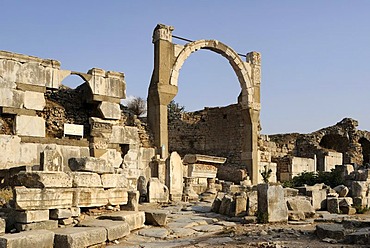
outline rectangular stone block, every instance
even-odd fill
[[[18,135],[22,136],[39,137],[45,137],[45,121],[42,117],[32,116],[20,115],[15,117],[15,133]]]
[[[112,129],[112,133],[110,138],[109,143],[118,144],[137,144],[139,141],[138,129],[136,127],[122,126],[113,126]]]
[[[86,188],[84,187],[91,188],[101,188],[102,186],[102,181],[100,175],[96,173],[88,172],[72,172],[68,173],[71,175],[72,180],[72,184],[74,188]]]
[[[133,211],[118,211],[120,212],[115,212],[107,214],[101,215],[103,216],[98,217],[98,219],[107,219],[117,221],[124,221],[129,225],[130,231],[138,229],[144,227],[145,217],[145,212],[137,211],[139,212]]]
[[[11,135],[0,135],[0,168],[1,170],[5,169],[9,169],[20,165],[18,163],[20,159],[20,144],[21,140],[20,137]]]
[[[80,216],[81,210],[79,207],[72,207],[70,208],[72,217],[76,217]]]
[[[83,157],[81,158],[73,158],[69,159],[69,167],[70,167],[72,171],[81,171],[94,172],[100,174],[110,173],[114,173],[114,168],[111,164],[107,164],[105,160],[97,158],[91,157]]]
[[[66,219],[72,217],[72,214],[71,209],[51,209],[49,213],[50,213],[50,219],[58,220],[59,219]]]
[[[38,171],[34,171],[30,172],[20,172],[18,175],[18,179],[20,183],[28,188],[71,188],[72,186],[72,180],[71,176],[66,173],[62,172],[58,172],[54,171],[50,172]]]
[[[2,218],[0,218],[0,235],[1,235],[5,234],[6,224],[6,220]]]
[[[127,222],[125,221],[120,221],[104,220],[100,220],[92,219],[94,220],[90,220],[84,221],[78,224],[78,226],[85,227],[103,227],[106,229],[107,233],[108,241],[111,241],[119,239],[124,237],[130,234],[130,228]]]
[[[29,231],[20,233],[10,234],[6,234],[2,236],[0,236],[0,247],[7,248],[28,248],[32,247],[43,248],[53,248],[54,244],[54,233],[50,231],[44,230],[31,230],[33,231]]]
[[[84,248],[103,243],[107,240],[107,234],[105,228],[101,227],[68,227],[66,228],[61,228],[53,230],[55,235],[54,248]]]
[[[22,108],[24,99],[24,93],[21,91],[16,90],[8,88],[4,88],[0,87],[0,106],[5,107],[19,108],[18,109]]]
[[[46,188],[42,189],[19,187],[15,187],[13,191],[15,202],[15,206],[17,210],[40,210],[62,208],[67,208],[72,206],[73,194],[73,189],[62,189],[64,188],[56,189]]]
[[[49,220],[49,210],[29,210],[27,211],[16,211],[15,216],[15,221],[19,223],[28,223],[44,221]]]
[[[56,220],[45,220],[45,221],[29,223],[16,223],[15,226],[16,230],[19,232],[35,230],[51,230],[57,228],[58,228],[58,221]]]
[[[104,174],[102,175],[101,176],[101,181],[104,188],[127,188],[128,186],[128,181],[125,175],[123,174]]]
[[[125,189],[116,188],[105,190],[101,188],[77,188],[74,193],[73,206],[76,207],[91,207],[104,206],[109,203],[113,205],[121,205],[127,203],[127,190]]]
[[[44,108],[46,104],[44,93],[31,91],[25,91],[24,94],[24,107],[27,109],[37,110],[42,111]]]

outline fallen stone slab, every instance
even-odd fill
[[[291,221],[296,221],[305,220],[305,215],[303,211],[298,211],[288,210],[288,220]]]
[[[76,226],[83,227],[102,227],[106,228],[108,241],[111,241],[116,240],[122,238],[130,234],[129,224],[124,221],[120,221],[104,220],[91,219],[93,220],[82,221]]]
[[[102,227],[68,227],[66,228],[61,228],[53,230],[54,234],[55,234],[54,239],[54,248],[83,248],[103,243],[107,240],[107,236],[106,229]]]
[[[18,232],[24,231],[39,230],[45,229],[46,230],[51,230],[57,228],[58,228],[58,221],[56,220],[47,220],[38,222],[30,223],[17,223],[16,222],[15,227]]]
[[[110,213],[99,216],[98,219],[106,219],[116,221],[124,221],[129,225],[129,229],[130,231],[138,229],[144,227],[145,217],[145,213],[140,211],[136,212],[137,211],[120,211],[118,212]]]
[[[341,240],[344,239],[345,235],[345,228],[340,224],[318,224],[316,227],[316,234],[320,239],[329,238],[337,240]]]
[[[294,211],[298,212],[297,211],[303,212],[306,218],[310,218],[314,216],[315,215],[315,211],[313,207],[309,201],[305,199],[301,199],[297,197],[293,197],[295,198],[289,198],[287,201],[288,210]]]
[[[218,222],[214,224],[216,225],[220,225],[225,227],[229,227],[236,226],[236,223],[235,222],[223,221],[218,221]]]
[[[151,211],[145,211],[145,224],[149,225],[160,226],[165,226],[167,223],[167,219],[169,212],[170,211],[164,210],[153,210]]]
[[[72,186],[72,180],[70,176],[66,173],[62,172],[51,172],[37,171],[27,172],[23,171],[17,174],[17,178],[22,185],[28,188],[71,188]]]
[[[33,231],[28,231],[19,233],[11,234],[6,234],[2,236],[0,236],[0,247],[5,248],[53,248],[54,242],[54,233],[50,231],[46,230],[31,230]]]
[[[139,235],[149,237],[164,239],[165,238],[169,235],[169,231],[165,228],[164,228],[156,227],[158,228],[153,228],[141,229],[138,233]]]
[[[219,232],[223,230],[224,228],[223,226],[217,225],[198,225],[200,226],[195,226],[191,228],[194,230],[200,232]]]

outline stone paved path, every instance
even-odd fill
[[[211,244],[230,241],[230,238],[226,239],[225,238],[211,239],[210,237],[223,232],[236,224],[233,222],[225,221],[224,216],[210,212],[210,203],[196,203],[198,204],[188,207],[179,205],[166,207],[165,209],[169,211],[167,225],[163,227],[147,226],[139,230],[133,232],[125,238],[120,240],[118,244],[107,246],[114,248],[129,247],[136,248],[173,247],[178,247],[190,245],[194,243],[196,239],[203,237],[207,240],[207,236],[211,240],[205,243]]]

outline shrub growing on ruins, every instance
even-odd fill
[[[174,100],[171,100],[167,107],[168,109],[168,117],[171,118],[180,118],[183,113],[185,113],[185,106],[181,106],[178,102],[177,104]]]
[[[145,114],[147,110],[146,109],[146,102],[143,98],[139,97],[135,97],[127,103],[127,106],[128,110],[137,116],[141,116]]]
[[[263,179],[264,183],[269,183],[269,179],[271,175],[272,171],[271,169],[267,169],[267,168],[266,164],[264,167],[264,171],[261,172],[261,175]]]
[[[298,176],[294,177],[290,180],[283,183],[284,188],[285,187],[299,187],[305,185],[314,185],[318,183],[323,183],[333,188],[344,183],[344,179],[342,177],[341,172],[337,169],[333,169],[329,172],[303,172]]]

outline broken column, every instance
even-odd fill
[[[256,215],[261,215],[261,217],[269,222],[286,222],[288,219],[288,212],[286,202],[284,197],[284,193],[283,186],[279,185],[259,184],[257,187],[258,195],[258,214]]]

